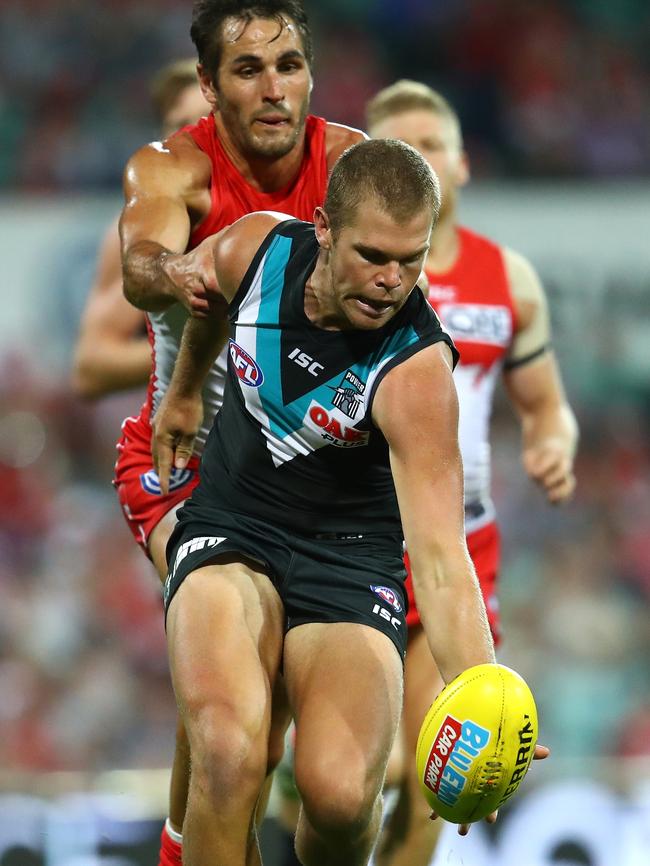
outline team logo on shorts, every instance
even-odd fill
[[[187,484],[195,474],[194,470],[173,468],[171,471],[169,482],[169,491],[170,493]],[[157,496],[161,496],[161,489],[158,475],[153,468],[147,472],[140,475],[140,480],[142,487],[147,493]]]
[[[233,368],[239,379],[246,385],[257,388],[261,386],[264,380],[263,372],[253,357],[244,349],[231,339],[229,345],[229,353]]]
[[[359,408],[363,402],[363,395],[366,385],[351,370],[347,370],[343,379],[337,388],[333,389],[335,393],[332,399],[332,404],[351,419],[354,420],[357,414]]]
[[[387,603],[391,605],[396,612],[400,613],[403,609],[397,593],[389,587],[377,585],[370,585],[370,589],[380,598]]]

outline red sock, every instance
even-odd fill
[[[182,866],[182,845],[172,839],[167,830],[166,823],[161,834],[161,842],[159,863],[158,866]]]

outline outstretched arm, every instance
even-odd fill
[[[99,254],[96,277],[88,296],[82,318],[72,368],[72,384],[75,391],[81,397],[93,399],[115,392],[147,384],[151,368],[151,351],[148,339],[144,334],[144,315],[127,302],[123,294],[119,238],[116,220],[106,231]]]
[[[419,612],[431,651],[444,680],[448,682],[470,666],[495,662],[494,650],[482,596],[465,541],[462,467],[457,435],[458,403],[452,376],[450,351],[445,344],[438,343],[421,351],[389,372],[379,386],[373,408],[373,418],[388,442],[391,465],[412,571],[413,585]]]
[[[550,503],[560,503],[570,498],[575,488],[573,466],[578,437],[578,426],[573,412],[567,400],[556,360],[550,346],[551,337],[547,303],[540,281],[530,264],[521,256],[506,250],[505,259],[517,312],[518,325],[509,359],[504,370],[504,383],[511,402],[520,420],[522,432],[522,461],[527,474],[543,489]]]

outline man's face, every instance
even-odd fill
[[[166,137],[184,126],[196,123],[202,117],[209,114],[211,107],[205,98],[197,80],[196,84],[190,84],[180,91],[175,101],[170,107],[165,115],[163,122],[163,137]]]
[[[376,138],[392,138],[401,140],[411,145],[424,157],[437,174],[440,184],[442,201],[441,214],[447,213],[455,206],[457,190],[468,181],[468,166],[466,156],[461,146],[457,129],[450,118],[425,109],[414,109],[390,116],[375,124],[371,130],[371,137]]]
[[[326,214],[318,208],[316,214],[316,226],[319,243],[330,252],[331,294],[332,310],[344,327],[369,330],[380,328],[397,314],[408,298],[421,272],[428,248],[432,225],[432,212],[425,208],[403,221],[398,222],[381,208],[373,198],[360,202],[353,222],[343,227],[334,239],[329,228]]]
[[[255,18],[248,24],[233,16],[225,20],[223,26],[221,63],[217,74],[216,107],[227,130],[236,146],[245,156],[278,158],[290,152],[303,133],[312,84],[311,74],[303,52],[301,36],[295,24],[289,19],[282,25],[275,19]]]

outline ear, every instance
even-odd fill
[[[197,72],[202,93],[204,97],[213,109],[218,109],[218,100],[217,93],[211,78],[201,63],[197,63]]]
[[[329,218],[323,207],[315,207],[313,218],[315,229],[316,238],[319,245],[323,250],[330,250],[332,243],[330,223]]]
[[[463,187],[468,183],[470,178],[470,171],[469,158],[466,151],[462,149],[459,158],[456,175],[457,187]]]

